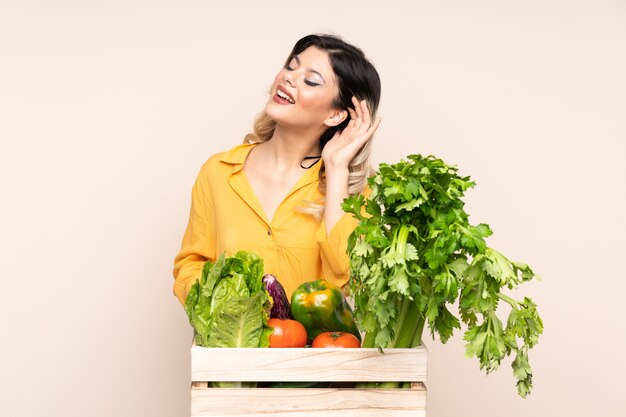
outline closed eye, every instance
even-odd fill
[[[284,68],[288,71],[293,71],[300,66],[300,61],[297,55],[292,57],[288,60],[284,66]],[[307,85],[314,87],[321,85],[320,83],[317,83],[305,78],[304,81]],[[320,73],[314,70],[307,68],[308,71],[312,72],[317,75],[323,79],[323,78]]]
[[[299,62],[300,63],[298,56],[294,56],[286,62],[284,68],[288,70],[288,71],[292,71],[296,68],[293,66],[299,66]]]

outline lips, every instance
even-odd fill
[[[292,95],[284,88],[282,86],[278,86],[277,89],[276,94],[279,98],[288,102],[291,104],[295,104],[295,100],[294,100]]]

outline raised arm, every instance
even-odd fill
[[[359,101],[353,96],[354,111],[349,107],[351,119],[347,127],[341,132],[336,134],[325,146],[322,152],[326,176],[326,195],[324,217],[322,224],[323,230],[318,231],[318,241],[321,249],[323,266],[326,279],[340,285],[344,285],[348,279],[349,268],[348,257],[346,253],[348,235],[352,232],[357,225],[357,221],[341,209],[341,204],[349,195],[348,189],[349,165],[362,147],[370,140],[382,120],[378,118],[372,123],[369,109],[365,100]]]
[[[349,196],[348,189],[349,165],[362,147],[369,141],[381,122],[379,117],[372,123],[369,109],[365,99],[359,102],[354,96],[352,100],[356,110],[348,108],[351,118],[349,124],[342,132],[338,132],[325,146],[322,152],[322,158],[324,162],[326,177],[326,198],[324,216],[325,227],[328,234],[333,227],[345,213],[341,209],[341,202]]]

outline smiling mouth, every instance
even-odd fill
[[[295,101],[285,93],[279,89],[277,89],[277,93],[276,91],[277,96],[285,100],[286,100],[292,104],[295,104]]]

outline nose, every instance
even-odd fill
[[[295,83],[293,71],[289,71],[285,70],[283,76],[283,80],[292,87],[295,87]]]

